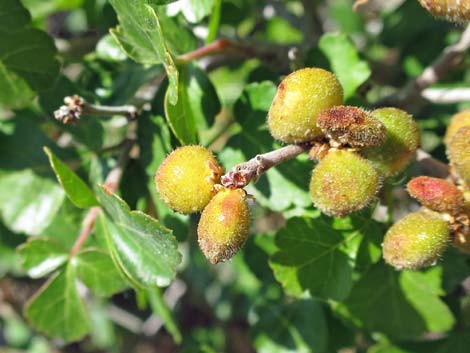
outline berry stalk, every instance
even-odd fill
[[[292,144],[267,153],[257,155],[248,161],[236,165],[227,173],[221,177],[221,182],[223,186],[240,188],[245,187],[252,180],[257,180],[261,175],[272,167],[294,158],[306,151],[312,146],[309,144],[302,144],[296,145]]]

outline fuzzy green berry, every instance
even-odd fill
[[[383,256],[386,262],[398,269],[419,269],[431,265],[436,262],[448,246],[449,238],[449,231],[447,222],[438,214],[433,212],[418,211],[410,214],[401,219],[390,228],[386,234],[382,245],[383,249]]]
[[[213,198],[202,212],[197,231],[198,235],[198,242],[201,249],[210,262],[214,264],[228,260],[236,254],[246,241],[248,234],[250,216],[246,193],[243,189],[236,189],[222,188]]]
[[[313,171],[310,183],[310,192],[314,205],[326,214],[341,217],[352,212],[357,211],[365,207],[370,203],[380,186],[378,173],[369,162],[354,152],[345,150],[338,150],[334,151],[330,151],[318,164]]]
[[[335,142],[353,147],[377,146],[384,142],[386,137],[386,130],[384,125],[361,108],[349,106],[337,106],[324,110],[319,114],[317,124],[326,136]]]
[[[418,127],[411,115],[397,108],[381,108],[371,112],[372,116],[382,122],[386,129],[386,139],[381,145],[373,147],[365,148],[361,153],[370,161],[383,177],[389,177],[403,170],[411,160],[415,154],[420,142],[420,136]]]
[[[452,166],[455,171],[466,185],[470,189],[470,126],[464,126],[459,129],[454,135],[450,142],[447,146],[447,153]]]
[[[202,146],[185,146],[172,151],[159,167],[154,178],[156,183],[157,189],[161,198],[169,207],[178,212],[185,214],[201,211],[209,202],[215,193],[214,185],[218,183],[223,170],[219,165],[212,153]]]
[[[333,73],[317,68],[305,68],[294,72],[289,75],[279,84],[278,89],[270,108],[268,115],[268,124],[271,134],[274,138],[286,143],[298,143],[310,141],[317,139],[323,136],[321,131],[317,124],[317,117],[320,112],[333,106],[342,104],[343,100],[343,90],[341,85]]]
[[[421,5],[433,15],[437,17],[441,17],[451,21],[464,22],[470,21],[470,2],[467,0],[418,0]]]
[[[464,208],[464,194],[453,184],[447,180],[425,176],[421,176],[414,178],[408,182],[407,187],[408,192],[412,197],[417,199],[422,205],[434,211],[456,215],[462,212]]]
[[[470,126],[470,110],[465,110],[463,111],[458,113],[452,116],[451,120],[447,128],[444,140],[445,144],[448,145],[451,141],[456,132],[462,127],[466,126]]]

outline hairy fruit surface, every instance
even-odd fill
[[[328,215],[341,217],[355,211],[357,211],[365,207],[370,203],[380,186],[378,173],[369,162],[354,152],[345,150],[339,150],[335,151],[330,151],[318,164],[313,171],[310,183],[310,192],[314,205]]]
[[[431,265],[436,262],[446,249],[449,241],[449,231],[447,222],[441,218],[438,214],[429,212],[420,211],[409,214],[401,219],[390,228],[386,234],[382,245],[383,249],[383,256],[386,262],[398,269],[419,269]]]
[[[418,0],[421,5],[433,15],[437,17],[441,17],[453,21],[461,22],[465,22],[470,21],[470,2],[467,0]]]
[[[470,110],[465,110],[463,111],[458,113],[454,115],[453,116],[446,130],[444,141],[447,146],[451,141],[453,137],[461,127],[468,126],[470,126]]]
[[[424,206],[434,211],[456,215],[462,212],[464,207],[464,195],[456,186],[447,180],[425,176],[421,176],[414,178],[408,182],[407,187],[408,192],[412,197],[416,199]]]
[[[411,160],[415,154],[420,142],[420,136],[418,127],[412,116],[402,110],[395,108],[380,108],[371,112],[372,116],[382,122],[386,129],[386,139],[381,145],[373,147],[365,148],[361,153],[370,161],[383,177],[389,177],[403,170]]]
[[[157,189],[161,198],[169,207],[178,212],[185,214],[201,211],[209,202],[215,193],[214,186],[218,182],[224,170],[219,165],[212,153],[207,149],[201,146],[185,146],[177,149],[169,154],[159,167],[154,178],[156,183]]]
[[[198,235],[198,242],[201,249],[206,257],[213,264],[228,260],[236,254],[246,241],[248,235],[250,216],[246,193],[243,189],[236,189],[222,188],[212,199],[202,212],[197,231]]]
[[[350,106],[338,106],[324,110],[319,114],[317,124],[325,135],[329,138],[341,144],[354,147],[377,146],[384,142],[386,137],[386,130],[384,125],[361,108]]]
[[[459,129],[454,135],[451,141],[447,146],[447,153],[452,166],[455,171],[466,185],[468,189],[470,186],[470,126],[466,126]]]
[[[328,71],[317,68],[305,68],[294,72],[289,75],[279,84],[278,89],[270,108],[268,115],[268,125],[272,136],[276,139],[286,143],[298,143],[310,141],[323,136],[321,131],[317,124],[317,117],[320,112],[333,106],[342,104],[343,100],[343,90],[341,85],[334,74]]]

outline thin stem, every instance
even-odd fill
[[[138,108],[132,105],[116,106],[111,106],[95,105],[87,102],[83,97],[77,95],[64,97],[64,101],[65,105],[63,105],[57,110],[54,113],[55,118],[65,124],[75,123],[80,119],[82,115],[123,115],[127,117],[129,121],[135,120],[138,112]]]
[[[185,63],[190,62],[201,58],[206,56],[219,54],[228,50],[235,47],[234,43],[226,39],[217,39],[211,43],[189,52],[181,55],[177,57],[177,61]]]
[[[83,110],[83,115],[123,115],[127,117],[131,120],[134,120],[137,114],[137,108],[132,105],[114,106],[96,105],[89,103],[85,103]]]
[[[113,168],[107,176],[104,185],[109,191],[113,193],[117,191],[121,179],[126,165],[129,159],[129,154],[135,142],[135,140],[126,139],[123,145],[123,150],[118,161],[118,163],[115,168]],[[91,208],[83,220],[82,227],[80,233],[71,249],[70,256],[73,257],[77,254],[84,243],[93,230],[97,218],[101,209],[101,208],[97,206]]]
[[[217,60],[228,61],[236,60],[241,57],[250,58],[257,58],[274,68],[280,71],[284,71],[289,69],[289,58],[288,53],[291,48],[287,46],[269,44],[265,44],[245,42],[237,42],[226,39],[218,39],[210,43],[195,50],[181,55],[176,58],[176,62],[184,64],[209,56],[214,58],[212,64],[217,64]],[[212,65],[206,62],[206,70]]]
[[[223,186],[240,188],[245,187],[252,180],[257,180],[261,175],[272,167],[296,157],[307,150],[312,146],[309,144],[302,144],[300,145],[289,145],[273,151],[263,154],[256,155],[255,157],[246,162],[235,165],[230,171],[221,177],[221,182]]]

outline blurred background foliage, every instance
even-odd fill
[[[318,66],[334,71],[345,88],[346,103],[369,107],[396,91],[425,69],[447,46],[458,39],[463,26],[434,19],[413,0],[372,1],[373,5],[354,12],[352,0],[181,0],[165,5],[163,0],[2,0],[0,11],[0,348],[1,352],[206,352],[270,352],[467,353],[470,346],[470,265],[468,257],[451,250],[438,265],[420,272],[397,272],[382,262],[380,244],[388,224],[372,219],[373,209],[340,220],[322,216],[312,207],[307,189],[312,163],[302,156],[268,172],[247,190],[256,197],[250,238],[242,252],[229,262],[212,267],[197,248],[195,230],[197,216],[179,216],[158,200],[152,176],[167,153],[181,144],[200,143],[215,151],[226,168],[279,146],[269,135],[264,119],[280,79],[290,71],[305,66]],[[76,265],[66,258],[79,233],[86,208],[97,203],[92,193],[81,207],[58,184],[43,146],[86,182],[79,196],[93,188],[105,209],[118,208],[128,224],[142,222],[131,217],[126,205],[100,195],[97,187],[116,164],[123,139],[133,133],[137,136],[138,152],[131,154],[118,192],[131,209],[140,210],[156,218],[175,235],[182,258],[176,273],[163,276],[164,288],[140,289],[124,281],[111,261],[105,239],[118,221],[101,216]],[[420,99],[405,107],[418,120],[422,133],[422,148],[439,160],[446,161],[442,137],[451,115],[470,106],[469,101],[441,105]],[[124,116],[84,117],[75,125],[65,126],[56,121],[53,113],[71,94],[79,94],[92,103],[115,106],[133,104],[142,108],[134,132]],[[399,187],[421,170],[413,163],[406,172],[387,182],[394,190],[396,218],[417,207]],[[183,55],[213,42],[221,37],[238,44],[236,49],[186,62]],[[469,55],[462,64],[433,88],[461,88],[470,85]],[[150,267],[159,265],[159,257],[137,251]],[[326,243],[320,247],[307,241],[314,235]],[[161,31],[156,29],[152,13],[157,14]],[[24,306],[36,292],[34,300],[25,312]],[[47,283],[43,276],[55,271]]]

